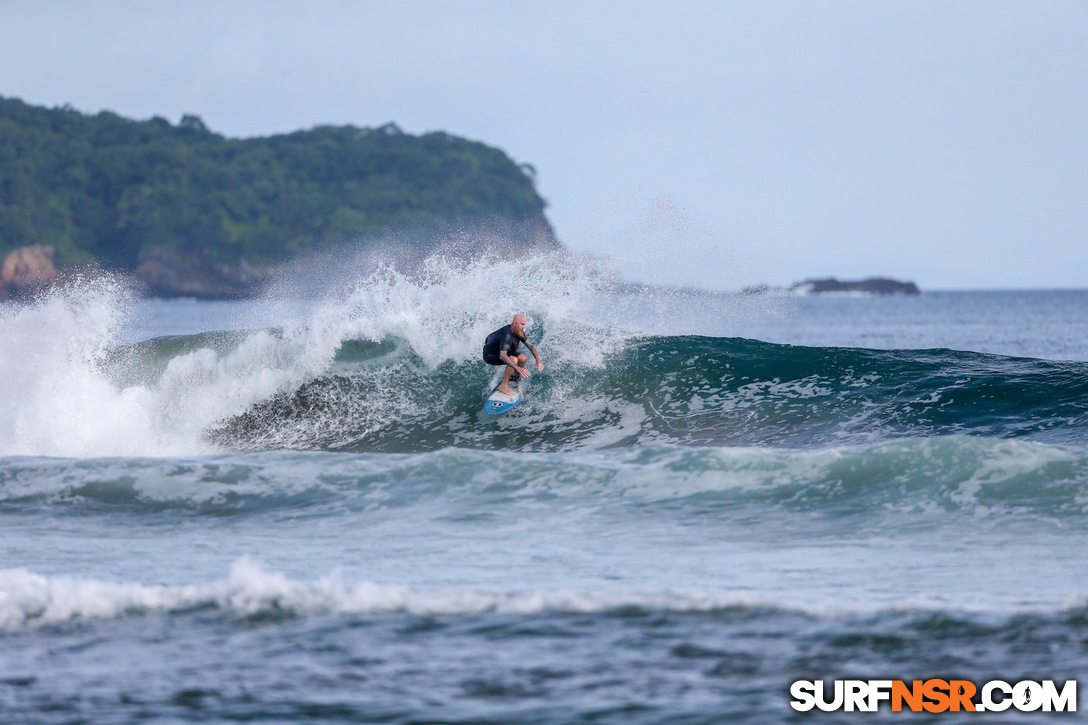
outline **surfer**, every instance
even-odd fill
[[[524,331],[528,320],[523,314],[516,314],[510,325],[505,326],[488,335],[483,346],[483,360],[490,365],[506,365],[504,376],[499,388],[502,393],[509,395],[514,394],[508,385],[515,371],[519,377],[530,377],[530,372],[524,367],[528,357],[523,353],[516,353],[520,343],[524,343],[528,347],[535,359],[537,370],[542,372],[543,364],[534,345],[525,338]]]

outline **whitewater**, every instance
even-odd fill
[[[749,296],[625,287],[594,260],[554,255],[471,263],[436,257],[407,272],[376,264],[338,278],[320,298],[302,297],[288,280],[259,301],[140,300],[116,278],[78,279],[35,303],[0,306],[0,717],[5,722],[787,722],[813,716],[790,709],[789,684],[797,679],[1073,679],[1088,668],[1088,533],[1088,291],[936,292],[912,298]],[[493,373],[479,360],[482,340],[518,312],[526,314],[546,368],[530,380],[527,403],[497,420],[481,413]],[[887,710],[875,719],[913,719]],[[1015,722],[1014,710],[988,720]]]

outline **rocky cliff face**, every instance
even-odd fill
[[[250,297],[257,293],[277,269],[271,267],[253,267],[244,260],[235,265],[222,264],[208,265],[196,260],[177,259],[150,247],[141,251],[135,277],[150,295],[165,297],[192,297],[200,299],[225,299]]]
[[[58,274],[53,262],[54,248],[49,246],[31,245],[12,250],[4,259],[0,271],[0,300],[24,298],[33,295],[56,280]]]

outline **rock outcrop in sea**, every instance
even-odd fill
[[[920,288],[913,282],[905,282],[888,278],[877,277],[854,281],[841,281],[833,277],[816,279],[812,278],[794,283],[787,288],[775,287],[764,285],[744,289],[742,293],[747,295],[768,294],[813,294],[836,293],[884,295],[921,295]]]
[[[793,289],[799,292],[812,294],[827,293],[859,293],[883,295],[901,294],[912,295],[920,295],[920,290],[914,282],[905,282],[887,278],[876,277],[855,281],[841,281],[835,278],[810,279],[794,284]]]

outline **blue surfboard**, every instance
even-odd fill
[[[488,395],[485,401],[483,412],[490,415],[497,415],[505,413],[516,407],[525,399],[519,384],[520,380],[512,379],[508,384],[512,391],[516,394],[512,396],[501,392],[497,384]]]

